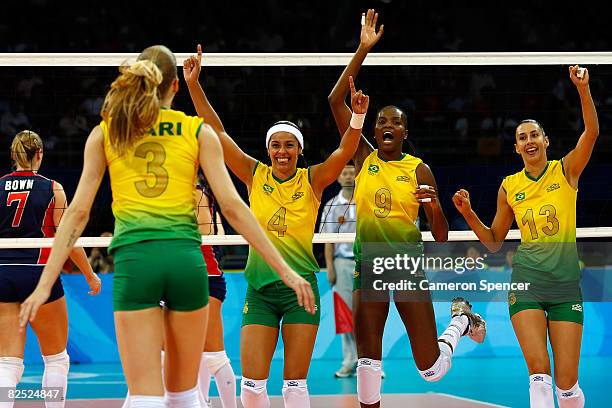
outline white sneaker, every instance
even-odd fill
[[[345,378],[352,377],[356,376],[356,367],[348,367],[342,366],[339,370],[335,372],[334,377],[337,378]]]
[[[483,343],[486,335],[486,321],[478,314],[473,312],[471,304],[465,299],[461,297],[458,297],[452,300],[451,312],[452,317],[464,315],[468,318],[469,323],[468,327],[463,335],[467,335],[474,341],[478,343]]]

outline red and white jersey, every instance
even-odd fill
[[[32,171],[15,171],[0,178],[0,238],[36,238],[53,237],[55,233],[53,214],[56,204],[54,198],[54,190],[55,182]],[[41,264],[46,264],[50,252],[50,248],[32,249],[0,249],[0,264],[24,265]],[[60,206],[66,203],[59,203]]]

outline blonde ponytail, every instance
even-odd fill
[[[131,65],[124,65],[119,68],[120,74],[112,84],[103,104],[101,115],[109,126],[109,137],[111,145],[119,155],[123,154],[150,130],[158,117],[161,104],[159,86],[163,79],[162,74],[158,67],[149,60],[141,60]]]
[[[34,132],[27,130],[25,130],[20,132],[15,136],[11,145],[11,157],[17,166],[23,169],[32,170],[39,170],[33,168],[34,158],[37,152],[43,150],[43,144],[39,135]]]

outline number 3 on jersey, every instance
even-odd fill
[[[147,160],[147,174],[153,176],[154,180],[153,185],[149,185],[146,180],[141,180],[134,183],[136,190],[143,196],[149,198],[154,198],[160,196],[167,188],[169,176],[167,170],[163,166],[166,159],[166,152],[164,148],[160,143],[152,142],[145,142],[138,146],[134,153],[135,156]]]
[[[270,219],[268,222],[267,227],[268,231],[277,231],[279,237],[284,237],[287,229],[287,225],[285,223],[286,211],[286,207],[280,207]]]

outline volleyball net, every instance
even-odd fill
[[[581,130],[580,100],[568,75],[568,65],[580,64],[589,68],[591,89],[599,111],[601,137],[596,146],[590,163],[580,181],[577,238],[603,240],[612,234],[612,196],[607,175],[612,172],[608,158],[612,150],[612,142],[604,136],[612,123],[608,110],[612,101],[612,53],[374,53],[368,56],[356,80],[357,86],[372,97],[364,134],[371,137],[373,118],[378,108],[393,103],[408,113],[409,138],[415,150],[406,145],[404,150],[423,158],[430,166],[437,180],[440,200],[450,224],[449,241],[476,241],[449,199],[458,188],[467,188],[471,193],[473,206],[485,223],[490,223],[495,212],[497,191],[503,177],[519,170],[523,164],[513,150],[515,128],[518,121],[530,117],[542,123],[551,141],[549,158],[559,159],[575,145]],[[283,54],[205,53],[200,81],[230,134],[247,153],[264,162],[267,158],[264,143],[265,130],[276,120],[290,119],[302,127],[306,143],[304,165],[315,164],[325,159],[338,144],[339,137],[326,98],[352,54]],[[0,54],[0,132],[6,153],[16,130],[29,128],[40,132],[46,147],[41,173],[62,183],[70,199],[81,171],[83,147],[90,129],[98,123],[101,102],[120,65],[135,60],[136,54],[46,54]],[[88,227],[76,246],[107,247],[111,238],[96,236],[113,228],[110,188],[106,179],[96,199]],[[50,247],[51,239],[0,239],[0,247]],[[203,243],[228,246],[242,245],[247,243],[230,229],[226,236],[204,236]],[[355,235],[344,233],[315,234],[314,243],[352,242]],[[187,90],[182,87],[175,100],[175,108],[194,114]],[[333,185],[324,194],[320,204],[341,205],[333,200],[340,187]],[[434,240],[427,228],[425,217],[421,214],[424,241]],[[182,85],[181,63],[191,53],[176,53]],[[507,239],[519,239],[518,230],[512,230]],[[246,198],[245,187],[235,180],[240,193]],[[320,213],[318,224],[331,222]],[[4,172],[10,172],[8,153]]]

